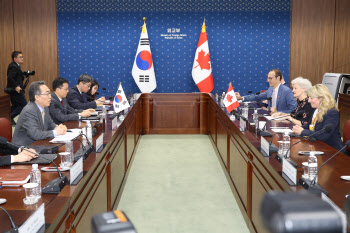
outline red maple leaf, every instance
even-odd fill
[[[198,53],[198,59],[196,60],[198,63],[198,64],[195,68],[199,65],[201,69],[205,69],[209,70],[210,68],[210,59],[209,52],[206,56],[205,53],[203,50]]]
[[[232,100],[233,96],[229,95],[228,94],[226,99],[228,102],[232,102]]]

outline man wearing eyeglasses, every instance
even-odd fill
[[[270,97],[273,97],[268,103],[268,107],[271,113],[280,112],[289,113],[293,111],[297,106],[297,102],[293,94],[292,90],[288,87],[282,84],[281,81],[283,76],[281,71],[277,69],[272,69],[268,74],[267,80],[269,84],[269,89],[265,92],[258,95],[241,96],[238,92],[235,93],[237,100],[241,100],[245,102],[254,101],[261,101],[265,100]]]
[[[29,97],[30,101],[23,109],[19,117],[13,136],[12,141],[18,145],[27,146],[31,144],[35,141],[44,139],[53,138],[58,135],[64,135],[68,129],[63,124],[57,125],[51,119],[48,106],[50,106],[51,100],[51,96],[50,89],[45,85],[44,81],[36,81],[31,83],[29,87]]]
[[[103,97],[91,102],[88,102],[86,93],[88,92],[91,86],[93,79],[92,77],[86,74],[82,74],[79,78],[78,80],[78,84],[70,89],[68,94],[67,96],[67,100],[70,106],[76,109],[91,109],[89,108],[95,109],[97,106],[97,104],[102,104],[105,102],[105,98]]]
[[[9,65],[7,71],[7,88],[4,90],[9,94],[12,106],[11,107],[11,123],[12,125],[16,125],[14,118],[21,113],[22,110],[27,103],[25,96],[22,89],[23,89],[23,85],[24,75],[22,71],[20,66],[23,62],[23,55],[21,51],[15,51],[11,53],[12,61]]]
[[[69,92],[69,89],[68,80],[64,78],[58,77],[60,78],[56,78],[53,82],[53,89],[55,91],[51,94],[52,98],[51,103],[49,108],[50,112],[50,115],[52,119],[56,124],[60,124],[67,121],[76,121],[80,119],[82,117],[89,117],[91,114],[90,110],[75,109],[70,106],[67,101],[66,97]]]

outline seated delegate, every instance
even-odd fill
[[[317,84],[308,90],[308,94],[309,98],[309,102],[313,108],[315,108],[311,121],[306,124],[302,126],[295,125],[292,129],[295,134],[303,136],[308,136],[322,129],[329,124],[332,126],[332,131],[328,133],[325,131],[315,135],[314,137],[318,140],[324,141],[326,143],[336,149],[339,150],[344,146],[341,140],[339,129],[339,113],[337,109],[336,103],[329,91],[327,87],[321,84]],[[346,153],[345,148],[341,152]]]
[[[19,151],[16,151],[12,149],[8,148],[6,144],[2,144],[1,142],[7,142],[7,139],[0,137],[0,153],[4,155],[2,156],[0,156],[0,166],[8,166],[12,164],[12,163],[21,162],[25,162],[37,157],[34,153],[35,153],[37,152],[33,149],[27,149],[29,150],[33,152],[33,153],[31,153],[27,151],[19,149]]]
[[[79,78],[78,80],[78,84],[70,89],[68,94],[67,97],[68,104],[72,107],[76,109],[83,109],[96,108],[98,103],[99,104],[103,104],[105,102],[105,98],[103,97],[91,102],[88,102],[86,93],[88,92],[91,86],[93,79],[92,77],[86,74],[82,74]]]
[[[56,78],[53,82],[53,88],[54,92],[50,95],[52,96],[51,103],[49,108],[50,112],[50,115],[52,119],[56,124],[60,124],[67,121],[76,121],[80,119],[82,117],[89,117],[91,114],[90,110],[75,109],[70,106],[67,101],[66,97],[69,91],[68,80],[64,78],[58,77],[60,78]],[[91,111],[95,111],[92,108]]]
[[[294,95],[295,98],[299,100],[298,106],[297,106],[295,110],[292,111],[290,115],[288,114],[287,116],[285,113],[279,112],[272,114],[273,117],[276,117],[286,115],[286,120],[287,119],[293,123],[300,126],[308,123],[310,119],[313,114],[315,109],[311,107],[307,94],[308,91],[312,86],[311,82],[307,79],[300,77],[298,77],[291,82],[293,88],[292,91]]]
[[[270,97],[273,99],[269,100],[268,106],[271,113],[280,112],[289,113],[293,111],[297,107],[297,103],[290,88],[286,86],[281,83],[282,73],[276,69],[272,69],[268,74],[267,80],[270,86],[267,91],[258,95],[241,96],[238,92],[235,93],[237,100],[250,101],[261,101],[265,100]]]
[[[97,99],[96,94],[99,87],[99,84],[97,80],[93,79],[92,84],[91,82],[91,86],[89,90],[86,94],[87,94],[87,98],[88,102],[91,102],[96,100]]]
[[[18,119],[12,140],[17,145],[27,146],[38,140],[53,138],[58,135],[64,135],[67,130],[66,126],[62,125],[56,125],[51,119],[48,106],[50,105],[51,101],[51,96],[50,89],[45,85],[44,81],[36,81],[31,83],[29,87],[29,98],[30,102],[24,107]]]

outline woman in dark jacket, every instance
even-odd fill
[[[315,110],[313,115],[311,119],[306,125],[300,126],[295,125],[293,128],[293,133],[303,136],[308,136],[322,129],[327,125],[331,125],[333,129],[329,132],[325,131],[319,133],[314,136],[317,140],[323,141],[334,148],[340,150],[344,145],[342,142],[339,129],[339,113],[334,99],[331,95],[328,88],[324,85],[320,84],[316,84],[316,85],[309,89],[308,94],[309,98],[309,102]],[[345,148],[341,152],[346,153]]]

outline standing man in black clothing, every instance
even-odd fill
[[[12,58],[13,62],[9,64],[7,71],[7,88],[8,92],[7,92],[10,96],[11,104],[12,102],[11,111],[11,122],[14,126],[16,124],[14,120],[15,117],[21,113],[22,109],[26,106],[27,102],[25,98],[23,87],[24,74],[23,73],[20,66],[23,62],[23,55],[21,51],[14,51],[12,54]]]

